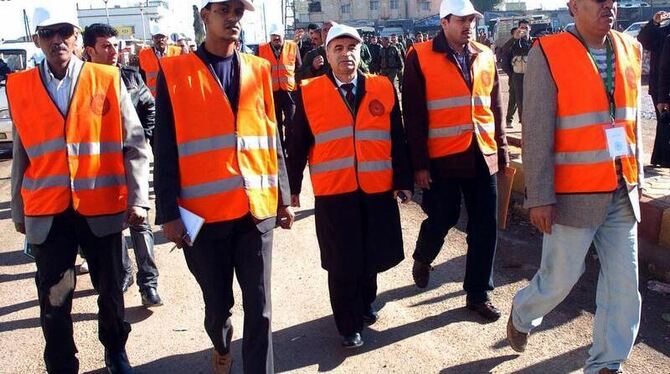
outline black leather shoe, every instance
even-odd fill
[[[142,305],[146,307],[154,307],[164,305],[156,289],[152,287],[150,287],[141,291]]]
[[[345,336],[343,341],[342,344],[343,347],[348,349],[352,349],[361,347],[364,343],[359,332],[348,336]]]
[[[467,303],[466,306],[468,309],[477,312],[481,316],[490,321],[496,321],[501,317],[501,312],[489,301],[478,303]]]
[[[417,287],[422,288],[426,288],[428,284],[430,277],[430,272],[432,268],[429,264],[425,264],[419,261],[415,260],[414,259],[414,263],[412,271],[413,278],[415,283]]]
[[[122,283],[122,287],[121,288],[123,293],[125,293],[129,288],[131,286],[134,284],[134,278],[131,272],[127,272],[129,273],[125,273],[124,276]]]
[[[105,349],[105,362],[108,373],[113,374],[133,374],[134,372],[128,360],[125,350],[123,351],[113,353]]]
[[[372,306],[370,306],[367,311],[363,314],[363,320],[366,325],[371,325],[375,323],[379,319],[379,315],[376,309]]]

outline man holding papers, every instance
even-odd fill
[[[245,11],[254,11],[253,5],[248,0],[206,1],[201,2],[201,16],[207,29],[207,38],[196,53],[162,60],[157,83],[157,107],[155,180],[157,215],[157,224],[162,224],[165,236],[179,247],[183,246],[187,264],[202,289],[205,306],[205,328],[214,346],[212,361],[215,373],[229,373],[232,362],[230,346],[232,336],[231,311],[234,302],[232,284],[235,272],[243,295],[244,319],[243,367],[245,373],[270,373],[274,372],[271,327],[270,268],[271,261],[272,231],[279,217],[281,227],[289,229],[293,223],[287,175],[277,132],[272,92],[270,64],[265,60],[235,51],[235,42],[239,40],[241,28],[240,21]],[[204,219],[204,224],[196,237],[187,231],[180,215],[180,207]]]

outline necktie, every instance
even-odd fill
[[[354,84],[350,83],[346,83],[348,84],[341,84],[340,88],[345,90],[345,98],[347,101],[351,109],[354,110],[355,108],[355,96],[353,92],[354,86]]]

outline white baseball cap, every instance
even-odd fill
[[[72,11],[66,7],[54,7],[52,8],[38,7],[34,9],[33,18],[33,22],[36,28],[36,30],[40,28],[60,24],[69,24],[79,29],[78,21],[76,11]]]
[[[277,35],[283,37],[284,37],[285,33],[283,25],[275,23],[274,23],[270,26],[268,35]]]
[[[474,15],[478,18],[484,18],[482,14],[476,10],[470,0],[443,0],[440,6],[440,18],[443,18],[447,16],[452,14],[456,16],[463,17],[467,16]]]
[[[159,23],[152,23],[150,28],[151,30],[151,36],[158,35],[170,36],[170,33],[163,24]]]
[[[201,0],[201,4],[200,8],[201,10],[209,4],[212,3],[223,3],[231,1],[232,0],[216,0],[212,1],[208,0]],[[255,11],[255,8],[250,0],[240,0],[244,5],[244,9],[248,11]]]
[[[325,46],[326,44],[326,48],[330,42],[335,39],[340,37],[347,36],[357,40],[357,41],[362,42],[363,40],[356,29],[350,26],[342,24],[335,24],[330,29],[327,36]]]

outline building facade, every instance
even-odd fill
[[[346,23],[365,23],[373,25],[394,20],[413,19],[419,19],[438,14],[441,0],[299,0],[295,2],[297,22],[303,23],[310,22],[323,22],[329,20]]]

